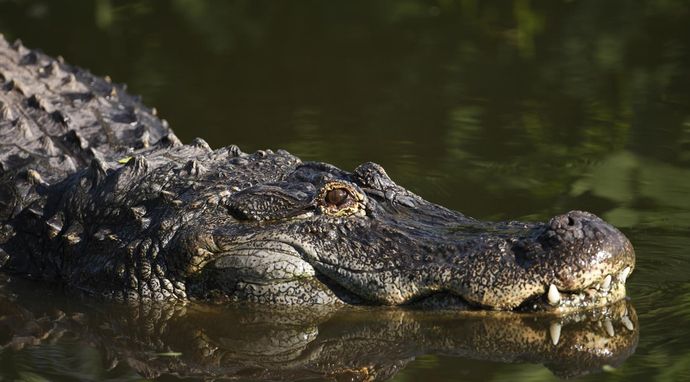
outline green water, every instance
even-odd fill
[[[349,170],[366,160],[381,163],[394,180],[424,197],[477,218],[541,220],[574,208],[594,212],[622,229],[636,247],[637,266],[628,283],[628,292],[639,319],[639,345],[625,361],[582,380],[690,381],[690,93],[690,5],[684,1],[410,1],[216,1],[182,0],[162,2],[70,1],[0,1],[0,32],[34,47],[124,84],[158,110],[184,142],[201,136],[215,148],[237,143],[245,152],[263,148],[283,148],[305,159],[329,162]],[[134,380],[154,376],[144,373],[146,361],[119,362],[114,367],[98,339],[75,335],[48,343],[1,349],[0,375],[3,379],[46,380]],[[407,350],[399,353],[406,360],[386,376],[398,381],[431,380],[552,380],[558,378],[539,362],[508,362],[422,347],[423,339],[401,338]],[[52,298],[35,307],[18,298],[13,301],[34,314],[56,314],[55,309],[94,312],[106,309],[86,300],[70,307],[50,307]],[[300,337],[334,328],[346,333],[362,320],[336,317],[325,324],[317,318],[307,331],[299,325]],[[194,329],[221,344],[225,337],[196,319]],[[317,372],[295,375],[285,372],[266,377],[293,379],[325,378]],[[146,348],[142,343],[111,345],[119,351]],[[358,358],[364,359],[393,344],[382,342]],[[182,318],[176,321],[181,339],[190,336]],[[169,354],[152,354],[150,359],[178,357],[173,348]],[[197,377],[211,376],[215,368],[197,370]],[[90,324],[98,328],[97,315],[89,313]],[[24,317],[14,309],[2,317]],[[229,349],[248,343],[235,339]],[[259,378],[254,374],[239,374],[239,378]]]

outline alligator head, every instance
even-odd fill
[[[179,234],[177,247],[185,250],[177,255],[181,259],[192,294],[267,303],[306,304],[337,302],[392,305],[411,304],[458,304],[498,310],[566,310],[603,305],[625,298],[625,281],[634,266],[634,251],[628,239],[616,229],[593,214],[577,211],[558,216],[545,223],[504,222],[494,223],[481,222],[427,201],[393,182],[379,164],[365,163],[350,173],[323,163],[303,163],[286,153],[245,155],[243,165],[273,169],[275,175],[262,181],[255,180],[243,188],[219,192],[218,208],[200,215]]]

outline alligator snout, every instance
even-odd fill
[[[592,268],[602,267],[610,270],[634,265],[634,251],[630,242],[619,230],[592,213],[581,211],[571,211],[565,214],[554,217],[547,224],[547,228],[540,240],[550,255],[563,261],[563,266],[582,268],[590,268],[590,273],[594,272]],[[564,278],[564,283],[569,278]]]
[[[634,267],[634,250],[628,239],[618,230],[594,214],[581,211],[572,211],[556,216],[545,223],[518,225],[510,223],[497,223],[483,229],[489,232],[471,241],[471,246],[461,237],[458,254],[463,260],[454,272],[455,278],[448,283],[450,290],[459,295],[471,304],[494,309],[507,309],[563,311],[603,305],[617,301],[625,297],[625,281]]]
[[[541,243],[541,251],[533,251],[530,272],[541,277],[545,292],[535,300],[530,300],[531,308],[551,307],[551,309],[562,309],[602,305],[621,299],[625,297],[625,281],[634,268],[635,258],[634,250],[628,238],[614,227],[592,213],[581,211],[571,211],[565,214],[554,217],[546,225],[546,230],[536,240]]]

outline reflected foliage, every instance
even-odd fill
[[[690,225],[690,188],[690,182],[681,181],[690,178],[690,169],[635,155],[627,151],[621,151],[604,157],[601,162],[593,166],[587,174],[573,184],[571,194],[576,195],[587,194],[614,202],[616,208],[605,213],[604,217],[615,225],[631,227],[659,227],[679,229],[687,229]]]
[[[434,201],[482,219],[543,219],[570,209],[589,209],[625,229],[638,251],[638,267],[629,284],[644,328],[639,352],[621,367],[606,374],[610,380],[690,380],[690,343],[687,338],[690,292],[687,282],[690,217],[690,27],[690,6],[687,1],[552,1],[404,0],[328,2],[318,1],[232,1],[172,0],[164,2],[97,0],[91,2],[0,0],[0,31],[11,38],[20,37],[25,43],[126,83],[164,116],[185,142],[199,135],[216,147],[234,143],[249,151],[260,148],[286,148],[303,158],[330,162],[347,169],[367,160],[382,163],[396,181]],[[440,378],[502,380],[547,380],[553,377],[542,368],[526,364],[509,366],[425,355],[396,376],[400,380],[424,379],[430,369]],[[64,357],[86,357],[78,362],[86,366],[91,353],[67,352]],[[34,371],[27,370],[22,378],[31,379]],[[69,373],[87,373],[76,366]]]
[[[687,7],[680,1],[639,3],[554,2],[398,1],[330,3],[307,1],[282,4],[252,1],[219,2],[178,0],[165,3],[98,1],[93,3],[11,2],[7,10],[37,18],[46,26],[36,30],[20,26],[20,18],[1,20],[0,25],[10,33],[17,30],[30,45],[51,47],[51,52],[129,83],[174,121],[175,128],[187,140],[199,133],[215,144],[242,143],[251,147],[284,145],[301,155],[349,164],[371,152],[383,159],[387,151],[429,155],[432,163],[453,165],[459,160],[471,167],[462,180],[487,185],[492,193],[509,187],[541,197],[555,197],[592,161],[613,150],[632,148],[645,155],[653,144],[672,144],[676,147],[662,159],[679,160],[686,154],[680,135],[686,134],[687,76]],[[548,158],[567,161],[570,171],[549,171],[532,165]],[[244,126],[276,132],[277,136],[257,142],[253,135],[240,131]],[[655,134],[651,142],[645,132],[655,130],[645,123],[661,123],[664,129],[672,134]],[[65,31],[60,42],[45,33],[53,27]],[[487,183],[487,168],[500,171],[502,176]],[[64,28],[65,19],[79,25],[74,31]],[[406,142],[421,142],[426,148],[410,149]],[[204,97],[188,97],[180,104],[180,94],[204,94]],[[368,143],[356,138],[366,135]]]

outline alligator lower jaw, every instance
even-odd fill
[[[523,311],[540,312],[538,311],[560,313],[605,306],[626,298],[626,293],[625,282],[631,271],[631,267],[625,267],[624,269],[616,273],[606,275],[604,278],[582,290],[572,291],[560,291],[553,283],[545,288],[545,293],[541,295],[528,300],[519,306],[516,310]]]

